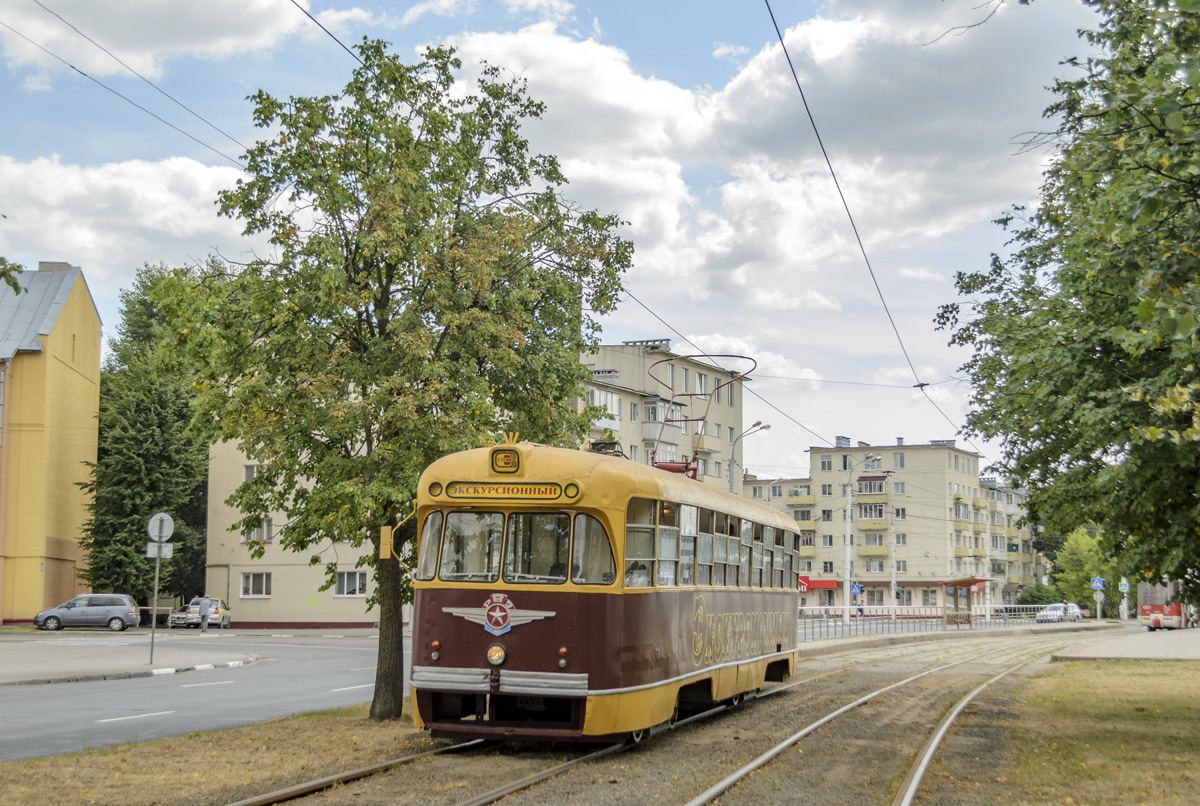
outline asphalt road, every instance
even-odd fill
[[[248,666],[216,669],[164,676],[41,685],[0,687],[0,759],[6,760],[53,755],[114,744],[235,727],[293,713],[351,705],[369,701],[373,695],[378,639],[372,636],[251,636],[226,633],[220,637],[221,646],[233,654],[258,655],[258,662]],[[193,634],[172,639],[180,641],[212,639]],[[113,634],[112,641],[121,641],[121,634]]]

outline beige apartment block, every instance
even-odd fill
[[[367,597],[375,585],[370,568],[356,568],[358,558],[373,549],[369,542],[357,550],[348,545],[326,541],[300,553],[283,548],[279,539],[286,518],[275,512],[267,523],[252,532],[235,531],[232,526],[241,516],[226,501],[238,486],[257,472],[258,466],[250,462],[234,443],[225,442],[210,447],[206,579],[208,596],[224,599],[230,606],[235,628],[294,628],[373,627],[378,621],[378,610],[367,610]],[[326,590],[319,590],[326,580],[325,563],[331,559],[337,562],[337,585]],[[266,545],[263,557],[256,559],[251,556],[250,542],[261,541]],[[311,555],[323,558],[319,565],[309,565]]]
[[[89,479],[88,463],[97,459],[101,321],[81,269],[62,262],[41,262],[38,270],[19,273],[20,295],[0,282],[0,623],[30,621],[38,611],[63,602],[87,590],[76,574],[87,562],[79,542],[91,496],[78,486]]]
[[[1046,560],[1032,549],[1033,535],[1022,522],[1024,494],[980,475],[979,454],[956,446],[956,440],[937,440],[922,444],[872,445],[838,436],[833,447],[810,447],[811,465],[808,479],[745,479],[744,494],[792,514],[801,535],[800,573],[810,578],[808,605],[842,605],[847,535],[850,543],[851,580],[863,589],[855,604],[891,605],[894,582],[897,605],[943,605],[945,583],[972,578],[977,581],[975,602],[986,604],[1012,603],[1024,587],[1046,581]]]
[[[581,361],[592,373],[592,382],[586,386],[587,403],[603,408],[607,414],[596,421],[589,434],[593,442],[614,442],[614,450],[639,463],[689,463],[699,481],[733,491],[742,463],[741,443],[743,380],[733,373],[746,370],[746,365],[722,369],[702,356],[673,353],[669,338],[601,346],[581,356]]]

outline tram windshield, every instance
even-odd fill
[[[576,584],[609,585],[616,580],[616,563],[608,534],[599,520],[587,514],[562,512],[517,512],[506,515],[496,512],[434,510],[426,517],[421,533],[416,577],[421,580],[432,580],[435,576],[444,581],[495,583],[503,570],[504,581],[516,584],[562,584],[569,579]]]

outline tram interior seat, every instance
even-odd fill
[[[637,563],[629,567],[626,572],[625,579],[626,586],[631,587],[647,587],[650,583],[649,569],[645,563]]]
[[[549,567],[548,574],[550,577],[561,580],[565,580],[566,570],[566,564],[561,562],[556,562]]]

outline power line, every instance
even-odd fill
[[[68,26],[80,36],[104,52],[124,68],[161,94],[226,138],[248,152],[249,148],[165,91],[144,76],[139,73],[114,54],[78,29],[75,25],[66,20],[59,14],[46,6],[39,0],[33,0],[36,4]]]
[[[59,56],[0,20],[0,26],[4,27],[85,78],[96,84],[191,140],[245,170],[245,165],[162,118],[158,115],[135,102],[126,96],[83,71]]]

